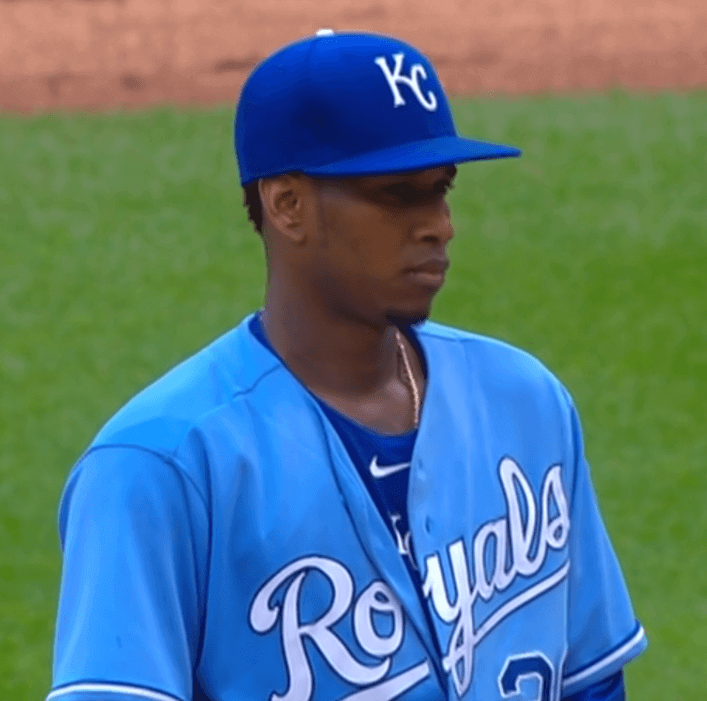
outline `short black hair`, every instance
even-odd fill
[[[243,188],[244,196],[244,204],[248,213],[248,218],[252,223],[258,234],[262,237],[263,233],[262,229],[263,225],[263,213],[262,204],[259,193],[258,180],[257,180]]]

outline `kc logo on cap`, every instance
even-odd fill
[[[395,107],[404,106],[406,103],[398,88],[398,84],[408,85],[421,105],[428,111],[435,111],[438,105],[436,96],[431,90],[427,92],[427,97],[423,94],[420,84],[420,78],[427,79],[427,73],[423,65],[418,63],[412,65],[409,76],[403,75],[402,71],[405,53],[400,52],[393,55],[394,67],[392,73],[385,56],[380,56],[375,59],[375,63],[380,67],[388,83],[393,95]]]

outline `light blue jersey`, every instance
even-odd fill
[[[388,526],[321,405],[280,360],[252,335],[249,318],[132,399],[103,429],[72,471],[62,498],[59,520],[64,559],[56,637],[52,701],[389,701],[493,700],[558,701],[614,674],[647,646],[595,501],[576,411],[565,389],[536,359],[503,343],[426,321],[413,329],[424,352],[428,373],[421,419],[409,470],[408,505],[409,539],[415,568],[406,565]]]

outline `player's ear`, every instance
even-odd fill
[[[264,212],[270,224],[279,232],[295,243],[302,243],[305,237],[306,201],[308,190],[306,178],[297,174],[287,174],[279,176],[261,179],[259,183],[259,192]]]

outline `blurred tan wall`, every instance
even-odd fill
[[[393,34],[418,45],[436,63],[445,86],[453,93],[490,93],[602,88],[611,85],[647,88],[707,86],[707,0],[358,0],[97,0],[0,0],[0,110],[29,110],[58,107],[100,107],[164,102],[210,102],[235,100],[242,81],[253,64],[279,46],[324,27],[345,30],[363,29]]]

